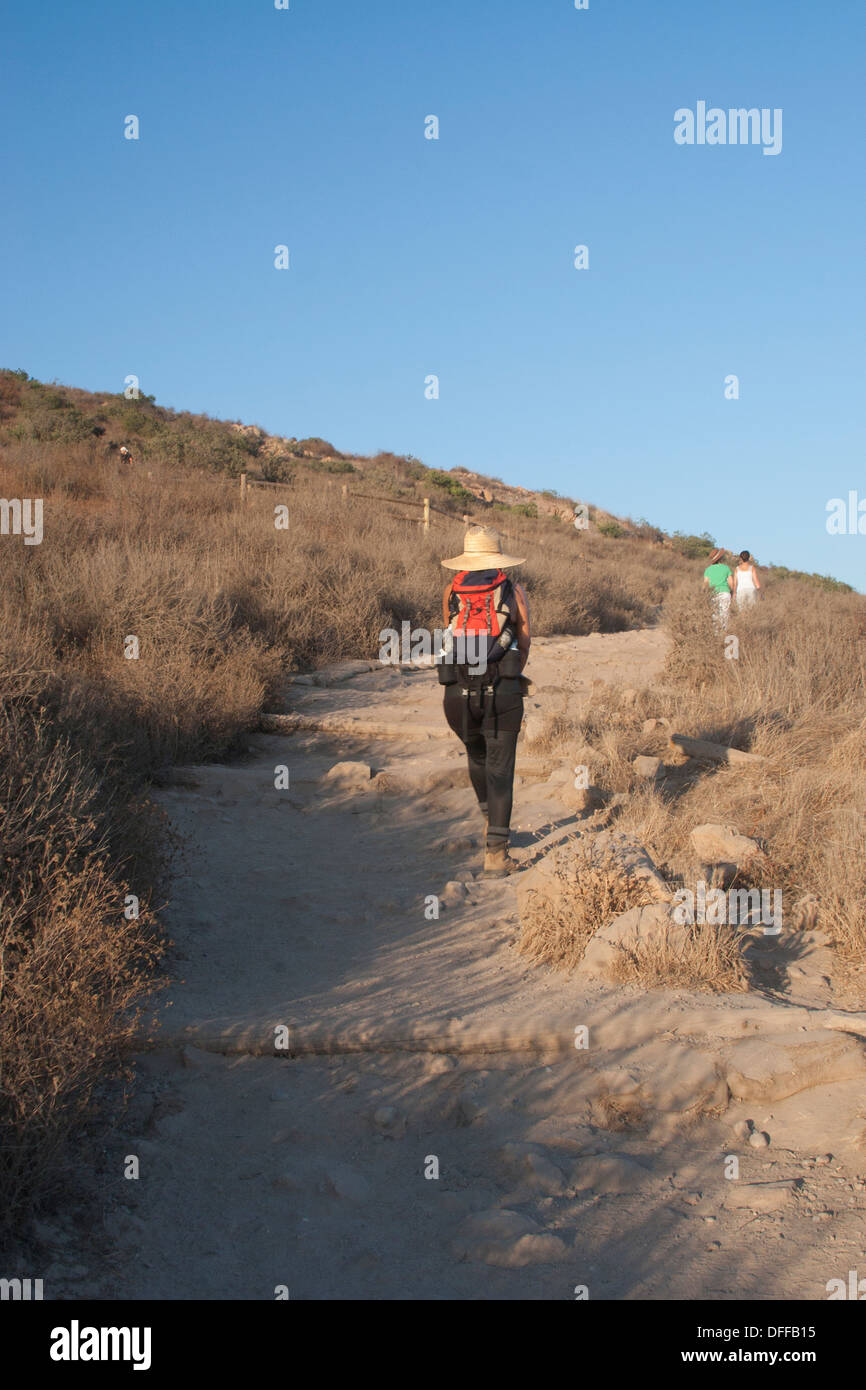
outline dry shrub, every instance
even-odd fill
[[[518,949],[534,959],[561,969],[573,969],[580,961],[592,935],[629,908],[653,902],[653,896],[645,881],[624,873],[622,866],[610,850],[599,850],[589,842],[579,844],[566,863],[559,863],[552,874],[554,882],[550,890],[536,889],[527,894]]]
[[[786,923],[798,925],[797,903],[809,893],[817,896],[817,926],[829,932],[850,965],[866,965],[866,858],[861,851],[866,829],[866,691],[862,638],[866,629],[866,606],[861,596],[820,592],[792,580],[773,586],[765,602],[731,618],[730,633],[740,640],[737,659],[725,659],[723,641],[713,632],[703,595],[674,601],[666,618],[672,639],[665,688],[659,689],[657,714],[665,714],[678,732],[752,750],[765,758],[761,765],[745,767],[708,766],[693,762],[678,770],[662,788],[636,790],[619,823],[642,840],[660,865],[691,887],[705,874],[689,843],[689,830],[703,821],[731,823],[763,846],[759,883],[741,875],[740,885],[782,890]]]
[[[81,754],[73,751],[48,719],[8,710],[0,716],[0,814],[4,869],[0,897],[0,1122],[4,1138],[0,1183],[3,1223],[15,1223],[36,1193],[43,1198],[62,1177],[66,1139],[95,1111],[96,1091],[109,1076],[120,1073],[122,1051],[135,1029],[137,1006],[151,985],[161,948],[141,881],[152,882],[158,873],[147,808],[127,805],[125,790],[93,771]],[[126,894],[134,892],[143,900],[138,917],[128,921],[124,911]],[[134,833],[136,849],[122,861],[120,841]],[[111,791],[119,798],[114,817]]]
[[[748,980],[741,954],[742,941],[737,931],[697,922],[688,929],[686,937],[680,942],[673,933],[660,932],[619,951],[608,972],[612,982],[634,984],[646,988],[662,987],[679,988],[715,993],[747,990]]]

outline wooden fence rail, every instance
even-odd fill
[[[454,524],[460,520],[465,525],[475,524],[482,525],[486,524],[467,513],[463,513],[461,518],[431,504],[429,496],[420,500],[373,494],[350,490],[348,484],[341,484],[341,500],[347,503],[350,497],[373,501],[393,507],[422,508],[420,523],[425,531],[429,530],[431,522],[431,513],[441,517]],[[245,472],[240,477],[240,500],[244,503],[248,498],[251,487],[268,487],[289,488],[291,484],[249,478]],[[517,540],[514,534],[497,525],[496,529],[506,538]],[[386,514],[395,519],[410,520],[411,518],[392,511]]]

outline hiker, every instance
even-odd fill
[[[524,559],[502,554],[500,534],[490,528],[471,525],[465,534],[463,554],[442,561],[443,566],[458,572],[445,588],[443,596],[443,623],[453,642],[452,659],[439,664],[439,680],[445,686],[444,711],[447,722],[466,747],[470,781],[485,819],[484,874],[489,877],[503,877],[512,866],[507,854],[512,803],[516,745],[523,717],[523,697],[528,684],[522,674],[530,649],[529,605],[524,588],[507,577],[504,570],[522,564]]]
[[[717,630],[726,631],[731,601],[731,595],[734,585],[731,569],[724,561],[725,551],[720,548],[715,548],[710,555],[708,565],[704,572],[704,586],[710,590],[713,604],[713,620]]]
[[[132,463],[132,456],[129,450],[126,446],[121,446],[120,451],[121,461],[124,463]]]
[[[733,591],[738,610],[752,605],[756,602],[761,588],[753,558],[748,550],[743,550],[739,556],[739,563],[733,573],[734,583]]]

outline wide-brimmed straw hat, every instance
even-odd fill
[[[441,565],[456,570],[480,570],[511,567],[524,563],[526,557],[513,557],[501,552],[501,535],[491,527],[473,526],[468,529],[464,537],[464,550],[461,555],[442,560]]]
[[[726,552],[721,548],[715,548],[710,555],[707,563],[712,564],[717,562],[725,556]]]

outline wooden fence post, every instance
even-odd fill
[[[430,501],[429,497],[424,497],[423,502],[423,527],[424,531],[429,531],[430,523]]]
[[[242,504],[246,501],[247,491],[247,474],[243,471],[240,476],[240,498]]]
[[[342,501],[347,502],[348,500],[348,484],[343,484],[341,488]]]

